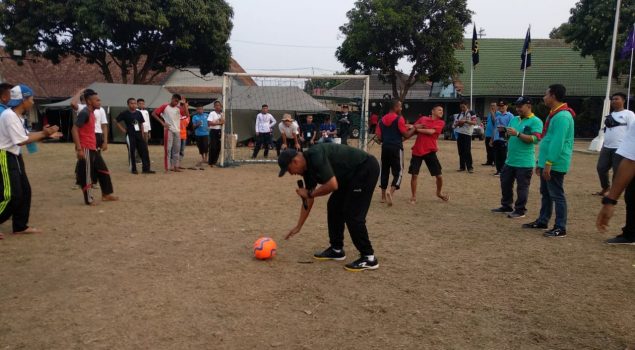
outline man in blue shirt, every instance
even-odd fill
[[[324,122],[320,126],[321,137],[318,142],[319,143],[330,143],[334,142],[334,139],[337,133],[336,132],[336,128],[337,130],[336,124],[331,122],[331,120],[330,116],[327,116]]]
[[[496,115],[495,122],[496,127],[493,133],[493,136],[490,145],[493,147],[495,155],[496,172],[493,176],[500,176],[500,173],[505,163],[507,155],[507,148],[506,129],[514,116],[509,112],[507,110],[508,107],[506,102],[501,99],[497,104],[499,110]]]
[[[13,85],[7,83],[3,83],[1,84],[0,85],[0,115],[4,110],[9,109],[8,104],[10,100],[10,91],[13,87]]]
[[[192,124],[194,128],[196,143],[198,149],[201,156],[201,160],[194,166],[200,170],[204,170],[203,169],[202,165],[208,163],[209,138],[208,115],[207,113],[204,113],[202,106],[197,106],[196,113],[192,117]]]
[[[490,109],[487,116],[485,131],[485,145],[486,149],[487,159],[483,166],[495,166],[495,156],[493,147],[490,144],[490,140],[491,142],[494,132],[495,126],[494,124],[497,112],[497,105],[495,101],[490,104]]]

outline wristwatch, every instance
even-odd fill
[[[610,198],[606,196],[605,195],[602,199],[601,203],[604,205],[615,205],[619,202],[618,201]]]

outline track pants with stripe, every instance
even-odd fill
[[[113,186],[111,181],[110,174],[105,162],[102,157],[100,152],[83,148],[84,158],[79,160],[79,172],[78,176],[80,185],[83,193],[85,204],[89,205],[94,202],[93,191],[92,184],[98,182],[101,189],[102,197],[113,193]]]
[[[393,178],[391,186],[399,190],[402,179],[404,166],[403,155],[403,149],[398,146],[389,144],[382,145],[381,160],[381,165],[380,188],[387,189],[388,185],[390,172],[392,171]]]
[[[4,223],[10,218],[12,218],[13,232],[20,232],[27,229],[30,212],[31,200],[31,188],[25,171],[23,159],[21,155],[17,156],[4,150],[0,150],[0,224]]]
[[[148,147],[145,141],[141,132],[135,132],[133,135],[129,134],[126,137],[126,141],[128,149],[129,170],[133,172],[137,172],[136,159],[137,151],[141,157],[142,163],[142,171],[150,171],[150,163],[148,151]]]
[[[180,132],[173,132],[168,129],[164,129],[164,164],[165,170],[173,169],[179,166],[180,160],[180,147],[181,145]]]

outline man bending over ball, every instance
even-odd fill
[[[368,269],[377,269],[379,265],[370,242],[366,225],[366,218],[379,175],[379,164],[375,157],[355,148],[332,143],[323,143],[315,146],[303,153],[288,149],[281,153],[278,162],[281,169],[279,174],[280,178],[288,171],[291,175],[302,175],[307,188],[296,189],[296,193],[304,200],[297,225],[289,231],[285,239],[288,239],[300,232],[313,206],[315,197],[330,195],[327,205],[327,216],[330,247],[314,256],[317,260],[344,260],[346,256],[343,247],[344,227],[347,226],[353,243],[360,253],[360,258],[344,266],[348,271],[360,271]]]

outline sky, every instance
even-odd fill
[[[252,73],[319,74],[332,74],[337,71],[344,71],[344,67],[335,59],[335,50],[344,39],[339,31],[339,27],[347,22],[346,14],[353,6],[355,0],[228,0],[234,11],[234,26],[230,42],[232,48],[233,56],[246,71]],[[578,0],[468,0],[468,8],[474,12],[473,19],[477,27],[485,30],[485,38],[524,38],[527,28],[531,24],[532,38],[547,38],[551,30],[568,20],[571,9]],[[472,24],[466,28],[466,37],[471,36]],[[407,70],[408,64],[404,63],[399,67]]]

